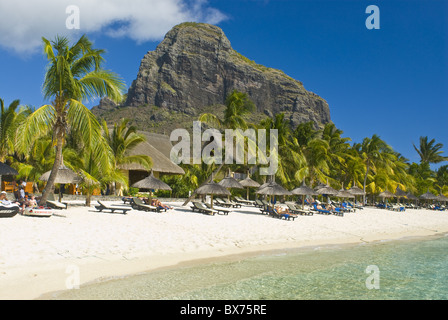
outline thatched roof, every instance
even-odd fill
[[[58,171],[55,182],[53,183],[66,184],[74,183],[78,183],[82,182],[82,178],[73,171],[65,166],[66,165],[61,165]],[[44,181],[48,181],[49,178],[51,173],[51,170],[43,174],[39,177],[39,180]]]
[[[231,193],[224,187],[214,182],[210,182],[200,187],[196,190],[196,193],[202,195],[212,194],[223,195],[231,195]]]
[[[260,187],[260,184],[256,181],[255,181],[248,176],[246,178],[238,182],[244,187],[249,187],[256,188]]]
[[[145,132],[146,131],[139,131],[139,133],[141,133],[145,135],[147,140],[146,141],[160,152],[166,157],[169,159],[170,157],[170,153],[172,148],[172,144],[169,138],[169,136],[161,134]]]
[[[8,165],[1,162],[0,163],[0,175],[18,175],[18,172],[13,168]]]
[[[162,181],[154,177],[153,172],[151,172],[151,173],[148,177],[133,184],[132,187],[143,189],[166,190],[172,190],[171,187]]]
[[[292,195],[292,193],[284,188],[280,185],[273,181],[268,184],[268,185],[264,187],[259,187],[261,188],[257,191],[256,192],[257,194],[272,195]]]
[[[231,188],[242,189],[244,188],[235,178],[228,176],[224,178],[218,183],[218,184],[226,188]]]
[[[293,194],[298,195],[316,195],[316,192],[311,188],[306,185],[304,181],[301,186],[291,191]]]
[[[394,194],[387,190],[384,191],[379,194],[379,197],[386,198],[396,197],[395,196]]]
[[[426,193],[421,195],[420,197],[421,199],[432,200],[436,200],[437,198],[437,196],[436,196],[428,190]]]
[[[352,194],[356,196],[357,195],[363,195],[365,194],[364,190],[360,188],[357,186],[352,186],[348,191]]]
[[[185,174],[184,170],[179,166],[174,163],[164,153],[168,148],[170,151],[172,146],[168,136],[167,139],[158,138],[157,147],[153,146],[149,141],[142,142],[129,153],[131,155],[146,155],[151,157],[153,163],[153,167],[151,168],[154,172],[158,172],[170,174]],[[126,164],[121,166],[121,169],[126,170],[148,171],[142,166],[138,164]]]
[[[341,198],[353,198],[356,196],[354,195],[348,191],[343,188],[338,192],[337,196]]]
[[[333,188],[328,185],[323,186],[325,187],[321,187],[318,189],[316,191],[317,194],[328,195],[336,195],[340,192],[339,191]]]
[[[406,192],[401,189],[397,186],[395,193],[395,196],[400,197],[407,197],[407,196]]]

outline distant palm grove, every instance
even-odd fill
[[[146,139],[131,124],[133,119],[123,119],[110,130],[105,123],[98,120],[84,104],[87,99],[107,97],[120,103],[125,89],[124,83],[119,76],[102,68],[104,50],[93,49],[90,41],[84,35],[72,46],[66,38],[57,37],[53,42],[43,38],[45,55],[48,61],[43,87],[43,96],[53,102],[37,109],[20,105],[20,100],[6,102],[1,99],[0,130],[0,161],[8,163],[20,173],[15,179],[22,179],[44,185],[38,178],[45,172],[53,170],[42,194],[43,202],[54,189],[54,182],[58,169],[64,164],[84,178],[80,186],[89,199],[94,188],[105,188],[116,183],[127,186],[127,178],[120,169],[121,164],[138,163],[150,171],[153,161],[147,156],[129,156],[129,151]],[[289,190],[296,188],[304,181],[310,186],[329,183],[334,189],[349,188],[355,185],[365,190],[368,198],[386,190],[393,192],[398,188],[418,196],[428,191],[448,196],[448,165],[441,165],[435,172],[429,165],[448,161],[448,157],[443,155],[442,144],[424,135],[414,147],[420,158],[420,163],[413,163],[394,150],[377,134],[355,143],[331,122],[318,130],[313,122],[303,123],[293,129],[281,113],[257,123],[248,123],[247,116],[256,108],[245,92],[232,91],[226,99],[226,108],[223,115],[203,114],[198,119],[219,130],[257,128],[278,131],[278,146],[279,166],[274,180]],[[185,197],[212,176],[218,180],[228,171],[246,173],[250,171],[254,180],[265,183],[266,177],[260,176],[254,165],[182,165],[186,175],[165,176],[161,178],[172,187],[171,197]]]

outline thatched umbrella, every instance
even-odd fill
[[[436,199],[441,202],[445,202],[445,204],[448,200],[448,197],[447,197],[442,194],[440,194]]]
[[[142,189],[149,189],[150,191],[150,195],[149,200],[151,204],[152,194],[152,190],[167,190],[172,191],[171,187],[164,182],[159,179],[155,178],[153,174],[153,171],[151,171],[151,174],[147,177],[133,184],[132,187]]]
[[[244,189],[244,186],[240,184],[240,182],[234,178],[229,175],[228,175],[219,182],[218,184],[228,189],[232,188],[239,189]],[[228,195],[230,201],[230,194],[229,196]]]
[[[322,187],[318,187],[316,191],[317,194],[323,195],[327,195],[327,202],[328,200],[330,195],[337,195],[339,191],[333,188],[327,183],[326,185]]]
[[[409,193],[406,194],[407,199],[412,200],[418,200],[418,198],[416,196],[409,192]]]
[[[341,188],[336,196],[340,198],[353,198],[356,196],[354,195],[348,191],[343,188]]]
[[[395,197],[396,197],[398,201],[398,198],[407,198],[407,196],[406,192],[402,190],[397,186],[395,193]]]
[[[279,195],[292,195],[292,193],[284,188],[280,185],[275,182],[276,181],[272,181],[269,183],[264,187],[260,187],[256,192],[258,194],[268,195],[272,196]]]
[[[15,169],[4,163],[0,162],[0,176],[7,175],[18,175],[18,173]]]
[[[256,188],[260,187],[260,184],[252,179],[251,179],[249,175],[247,175],[247,177],[239,182],[243,187],[247,188],[247,200],[249,200],[249,188]]]
[[[385,201],[385,205],[387,208],[387,198],[391,198],[395,196],[395,195],[386,189],[386,190],[380,193],[379,196],[379,197],[383,198],[383,201]]]
[[[428,190],[428,191],[420,196],[421,199],[430,200],[434,200],[438,197],[436,196]]]
[[[297,188],[292,190],[291,193],[297,195],[302,195],[302,209],[304,209],[304,204],[305,196],[310,195],[316,195],[317,193],[311,188],[306,185],[305,181],[304,180],[301,186]]]
[[[62,163],[59,169],[54,182],[56,184],[72,184],[81,183],[83,180],[79,175],[70,169],[68,168]],[[51,173],[51,170],[46,172],[39,177],[39,180],[44,181],[48,181],[49,178]],[[62,190],[60,187],[59,197],[59,201],[63,200],[62,199]]]
[[[0,189],[1,187],[1,176],[6,175],[18,175],[18,172],[13,168],[8,165],[1,162],[0,163]]]
[[[230,192],[223,186],[214,182],[213,183],[213,178],[212,181],[196,189],[196,194],[203,195],[211,195],[211,209],[213,209],[213,195],[225,195],[230,196]]]
[[[340,192],[339,191],[333,188],[327,184],[326,186],[320,187],[315,190],[317,194],[326,195],[336,195]]]
[[[62,164],[59,168],[58,173],[57,175],[54,183],[59,184],[65,184],[78,183],[82,182],[82,178],[76,173]],[[46,172],[39,177],[39,180],[44,181],[48,181],[49,178],[51,173],[51,170]]]
[[[420,196],[420,199],[429,200],[436,200],[437,196],[436,197],[433,193],[429,192],[429,188],[428,191]]]
[[[364,190],[355,185],[353,185],[350,189],[346,190],[355,196],[355,205],[357,202],[356,196],[361,195],[362,195],[362,196],[366,194]]]

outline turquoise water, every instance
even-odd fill
[[[153,272],[89,285],[77,290],[68,291],[55,295],[55,299],[159,299],[174,300],[178,299],[195,300],[250,300],[341,299],[430,299],[444,300],[448,298],[448,236],[422,240],[408,240],[349,246],[316,248],[261,255],[242,260],[212,263]]]

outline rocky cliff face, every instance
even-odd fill
[[[294,127],[301,122],[313,121],[318,127],[331,121],[328,104],[319,96],[306,90],[300,81],[295,80],[278,70],[259,65],[236,52],[221,29],[213,25],[194,23],[183,23],[173,28],[155,50],[147,53],[141,62],[139,71],[129,90],[126,101],[120,107],[104,99],[98,107],[91,109],[96,115],[110,122],[115,121],[122,117],[131,117],[140,129],[169,133],[172,129],[180,127],[189,128],[202,112],[222,112],[226,96],[234,89],[247,93],[255,104],[258,112],[253,115],[251,120],[258,121],[267,115],[272,116],[278,113],[284,113]]]

